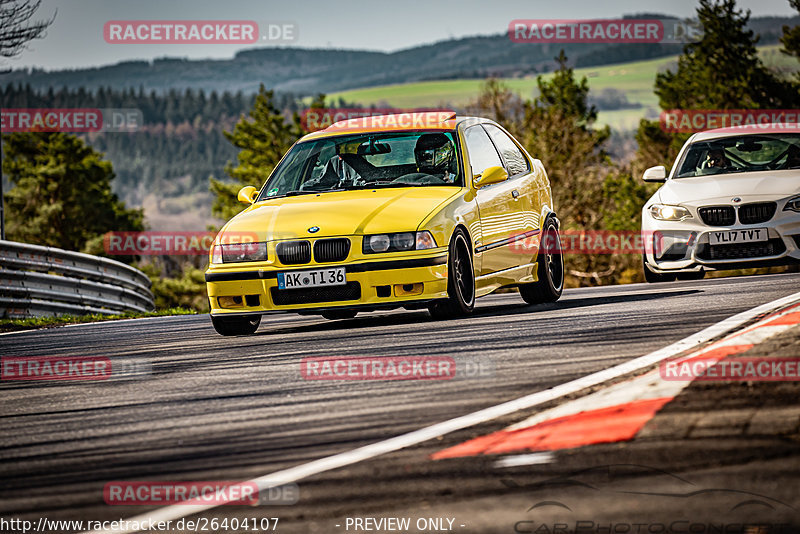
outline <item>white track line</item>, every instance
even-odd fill
[[[518,423],[509,426],[505,430],[512,431],[530,427],[546,421],[587,411],[601,409],[641,400],[671,397],[676,397],[680,392],[691,384],[692,380],[670,381],[661,379],[661,370],[657,368],[649,372],[607,387],[588,395],[558,405],[550,409],[537,413]],[[676,362],[693,359],[721,347],[743,345],[755,345],[796,325],[791,324],[775,326],[762,326],[788,313],[771,314],[746,329],[740,330],[720,340],[676,360]],[[789,313],[798,311],[795,307]]]
[[[351,465],[430,440],[440,436],[557,399],[650,366],[672,356],[677,355],[716,338],[764,314],[800,300],[800,292],[788,296],[740,313],[719,322],[697,333],[656,351],[618,365],[551,388],[398,436],[379,442],[279,471],[246,482],[256,484],[260,491],[290,483],[318,474]],[[213,504],[195,505],[177,504],[167,506],[127,519],[127,523],[158,522],[178,519],[218,507],[225,502],[218,501]],[[140,531],[136,529],[122,529],[96,530],[91,534],[125,534]]]

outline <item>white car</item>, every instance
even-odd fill
[[[664,166],[651,167],[644,172],[643,180],[665,183],[647,202],[642,211],[642,232],[645,244],[643,259],[645,278],[650,282],[702,278],[707,271],[800,263],[800,125],[773,125],[757,127],[748,126],[717,129],[694,134],[683,146],[668,177]]]

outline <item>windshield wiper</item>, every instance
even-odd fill
[[[329,190],[292,190],[287,192],[280,195],[267,196],[264,200],[269,200],[278,198],[282,198],[291,196],[295,196],[311,194],[317,194],[333,192],[339,192],[347,190],[345,189],[333,189]]]
[[[390,181],[379,181],[377,182],[373,182],[356,186],[350,189],[367,189],[371,188],[392,187],[415,187],[427,185],[431,184],[417,183],[398,182]]]

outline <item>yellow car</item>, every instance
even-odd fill
[[[238,193],[239,200],[250,205],[223,227],[210,251],[210,262],[206,277],[213,326],[221,335],[243,335],[255,333],[262,315],[274,312],[317,314],[329,319],[353,318],[358,312],[391,308],[428,309],[435,318],[471,314],[476,299],[503,287],[517,287],[526,303],[555,302],[562,293],[564,271],[550,184],[543,165],[497,124],[484,118],[458,117],[449,111],[352,118],[303,137],[287,152],[260,190],[247,186]]]

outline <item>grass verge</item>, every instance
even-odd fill
[[[197,314],[197,311],[185,308],[176,307],[150,312],[127,312],[116,315],[91,314],[87,315],[67,315],[13,319],[0,319],[0,332],[4,332],[47,328],[75,324],[138,318],[180,315],[190,315]]]

